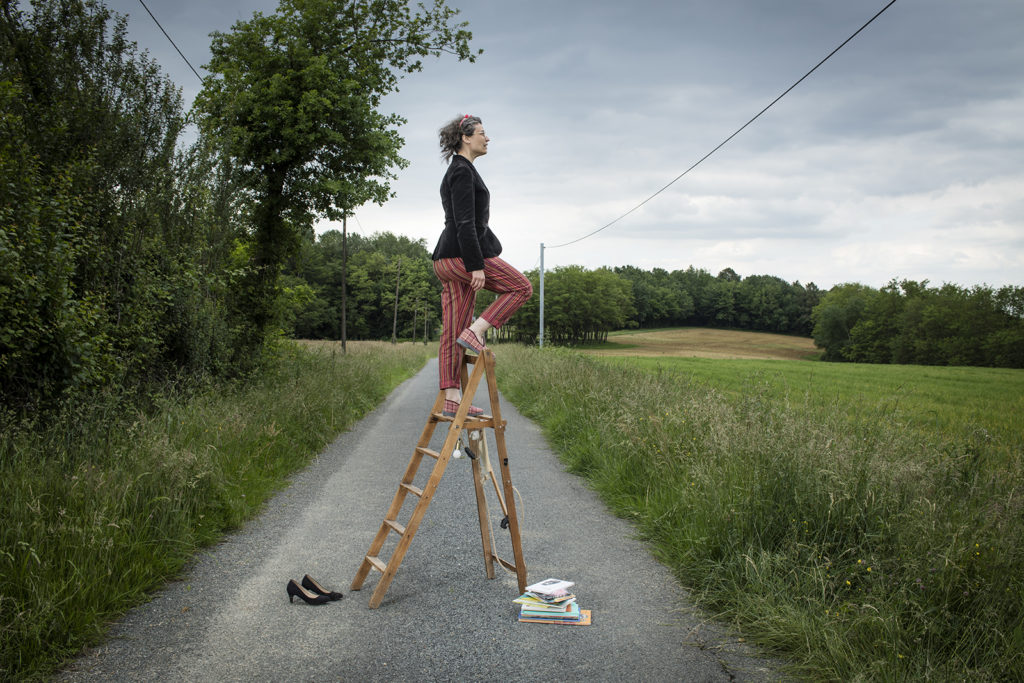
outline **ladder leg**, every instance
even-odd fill
[[[523,556],[518,516],[516,510],[505,438],[505,421],[501,419],[494,358],[493,353],[485,352],[485,369],[494,425],[494,432],[504,493],[505,510],[507,515],[519,591],[524,593],[527,581],[527,570]]]
[[[382,575],[369,602],[369,608],[377,608],[380,604],[405,555],[412,540],[427,510],[457,442],[460,429],[454,427],[450,429],[444,446],[427,483],[419,494],[419,500],[409,520],[402,533],[399,541],[387,562]],[[410,486],[412,482],[402,482]]]
[[[352,590],[360,590],[371,569],[376,568],[382,573],[369,602],[369,608],[378,608],[404,557],[433,497],[461,434],[471,402],[464,400],[451,424],[441,452],[433,453],[427,448],[437,422],[444,398],[444,391],[439,391],[432,411],[390,507],[380,528],[352,583]],[[414,486],[413,482],[421,460],[425,453],[436,457],[437,461],[427,483],[422,490]],[[403,526],[396,521],[408,493],[420,497],[407,524]],[[400,535],[399,541],[385,564],[378,556],[391,530]],[[481,364],[475,367],[468,381],[466,388],[471,398],[485,373],[485,367]]]
[[[472,460],[472,474],[477,506],[486,575],[488,579],[495,579],[495,574],[492,549],[492,544],[485,491],[482,483],[486,473],[481,462],[483,450],[487,448],[485,443],[476,449],[477,457]],[[486,438],[484,434],[480,432],[481,441]]]
[[[401,481],[399,488],[386,514],[382,524],[359,568],[349,589],[355,591],[360,590],[371,569],[375,566],[373,558],[377,558],[386,541],[390,531],[395,530],[386,523],[396,522],[409,490],[400,485],[403,484],[412,484],[422,458],[422,449],[429,445],[431,439],[437,423],[434,414],[440,411],[443,399],[443,392],[439,392],[431,412],[431,416],[427,421]]]

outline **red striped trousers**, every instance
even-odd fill
[[[471,278],[461,258],[447,258],[433,261],[434,272],[442,284],[442,331],[439,350],[440,389],[460,388],[460,370],[464,349],[454,341],[471,323],[477,295],[470,286]],[[505,261],[497,257],[484,259],[485,289],[500,294],[483,312],[480,316],[495,328],[501,327],[532,295],[533,290],[529,279]]]

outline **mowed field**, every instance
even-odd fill
[[[738,359],[764,359],[805,360],[819,357],[821,352],[809,338],[766,333],[711,329],[707,328],[671,328],[666,329],[620,331],[609,334],[608,342],[592,350],[582,347],[584,351],[595,355],[661,357],[692,357]]]
[[[639,366],[654,372],[678,373],[688,381],[702,384],[732,396],[756,394],[805,406],[831,406],[839,412],[862,414],[869,412],[894,418],[917,429],[948,434],[981,429],[1000,437],[1008,444],[1024,443],[1024,369],[837,363],[818,361],[820,352],[809,338],[764,333],[696,328],[612,332],[607,343],[593,350],[581,349],[585,354],[603,357],[609,362]]]

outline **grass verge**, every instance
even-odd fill
[[[416,372],[437,349],[417,344],[350,343],[348,355],[341,355],[339,346],[283,346],[279,359],[247,381],[191,393],[187,399],[169,394],[155,398],[157,408],[144,414],[124,414],[112,403],[72,407],[51,425],[4,429],[0,436],[0,680],[45,678],[65,658],[100,638],[108,622],[147,597],[147,593],[178,572],[195,552],[253,516],[291,473],[306,465],[329,441],[372,409],[399,383]]]
[[[851,402],[840,392],[830,401],[812,392],[780,392],[761,376],[747,378],[741,391],[725,392],[684,375],[598,361],[578,353],[503,346],[499,352],[502,391],[523,413],[538,422],[571,471],[584,475],[615,513],[630,519],[701,605],[740,628],[769,651],[784,655],[799,675],[830,680],[1016,680],[1024,674],[1024,438],[1019,431],[992,433],[966,426],[929,432],[893,408],[892,396],[872,395]]]

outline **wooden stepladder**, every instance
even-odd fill
[[[423,519],[449,461],[461,443],[462,449],[471,459],[487,579],[495,578],[494,561],[517,574],[519,593],[525,592],[526,575],[505,440],[506,423],[501,417],[495,370],[495,357],[488,348],[479,356],[463,355],[462,374],[463,398],[455,418],[443,416],[444,390],[440,391],[391,504],[379,529],[351,584],[351,591],[360,590],[372,568],[380,571],[382,575],[369,601],[370,609],[379,606],[405,555]],[[509,529],[514,563],[498,558],[491,536],[484,482],[489,476],[504,514],[500,527]],[[468,412],[477,389],[485,375],[490,401],[490,413],[474,418],[468,417]],[[500,491],[488,458],[485,428],[492,428],[497,449],[502,483]],[[436,462],[428,480],[422,489],[413,484],[423,457],[433,458]],[[448,421],[448,434],[439,453],[428,448],[437,424]],[[408,495],[418,498],[410,516],[404,524],[398,520]],[[397,534],[399,540],[386,561],[379,556],[391,532]],[[468,373],[467,365],[474,365],[472,373]],[[466,437],[478,436],[476,442]]]

